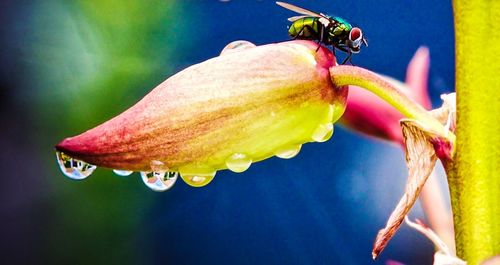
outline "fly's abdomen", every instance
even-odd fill
[[[303,39],[315,39],[319,38],[318,19],[314,17],[305,17],[297,20],[293,22],[289,29],[289,35],[294,38]]]

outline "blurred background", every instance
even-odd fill
[[[199,1],[124,1],[112,0],[90,1],[0,1],[0,138],[0,228],[0,264],[385,264],[389,259],[409,264],[428,264],[432,262],[433,246],[420,234],[404,226],[377,261],[371,261],[371,247],[377,231],[384,226],[388,216],[403,193],[407,173],[403,154],[399,147],[363,137],[337,126],[334,137],[326,143],[305,144],[299,155],[291,160],[273,158],[254,164],[245,173],[219,172],[212,183],[202,188],[192,188],[179,180],[171,190],[160,194],[149,190],[136,173],[128,177],[120,177],[105,169],[99,169],[85,181],[72,181],[61,173],[56,162],[53,146],[64,138],[78,134],[118,114],[133,104],[159,83],[184,68],[217,55],[228,42],[241,39],[263,44],[287,40],[287,18],[294,14],[267,0]],[[454,90],[454,51],[452,7],[450,1],[396,1],[289,1],[294,4],[325,13],[341,16],[362,29],[370,45],[352,59],[357,65],[403,80],[407,64],[418,47],[426,44],[431,51],[430,90],[434,105],[440,104],[439,95]],[[410,215],[422,218],[423,214],[417,205]]]

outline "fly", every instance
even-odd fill
[[[359,53],[362,44],[368,46],[366,39],[363,37],[362,30],[357,27],[352,27],[350,23],[340,17],[328,16],[324,14],[315,12],[283,2],[275,2],[280,6],[300,14],[300,16],[295,16],[288,19],[292,24],[290,25],[288,33],[293,39],[316,40],[318,44],[322,43],[326,45],[332,45],[334,53],[336,49],[347,53],[348,55],[341,64],[344,64],[348,61],[352,64],[352,54]]]

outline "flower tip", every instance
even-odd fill
[[[405,82],[406,82],[408,86],[412,88],[412,91],[409,91],[414,99],[426,109],[431,109],[431,104],[430,99],[428,95],[428,89],[427,85],[428,79],[428,75],[430,63],[430,54],[429,50],[426,46],[422,46],[418,48],[407,67],[406,78]]]
[[[63,140],[54,146],[55,150],[58,151],[75,158],[80,158],[87,153],[88,153],[88,148],[84,148],[88,143],[87,141],[83,141],[77,136],[73,137],[71,137],[63,139]]]
[[[420,46],[417,50],[414,56],[414,58],[421,58],[425,60],[423,61],[430,61],[429,48],[426,46]]]
[[[415,53],[410,61],[409,65],[408,66],[407,71],[416,70],[415,68],[428,68],[430,64],[430,52],[428,47],[426,46],[420,46]]]
[[[61,152],[67,153],[67,154],[71,153],[75,153],[72,151],[74,148],[70,139],[72,138],[66,138],[54,146],[55,150]]]

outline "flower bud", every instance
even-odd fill
[[[123,170],[144,171],[178,171],[183,175],[200,175],[213,173],[217,170],[228,168],[236,172],[244,171],[252,163],[275,155],[285,158],[294,157],[303,143],[328,140],[333,131],[333,124],[345,110],[347,87],[334,87],[331,81],[328,68],[335,65],[335,58],[329,50],[322,47],[317,50],[317,44],[309,41],[292,41],[287,42],[235,50],[190,67],[174,75],[159,85],[132,107],[114,118],[77,136],[65,139],[56,146],[57,150],[69,156],[97,166]]]

